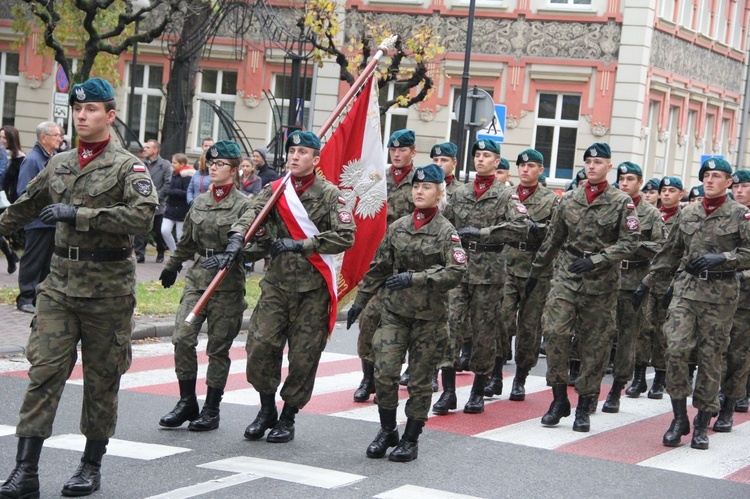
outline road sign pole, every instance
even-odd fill
[[[457,171],[461,171],[466,162],[466,154],[465,131],[464,124],[466,113],[466,108],[470,67],[470,61],[475,11],[475,0],[470,0],[469,5],[466,45],[462,77],[461,94],[461,102],[458,119],[458,128],[459,132],[457,140],[458,160]],[[468,182],[468,173],[464,180]]]

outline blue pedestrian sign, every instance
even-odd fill
[[[486,128],[482,129],[477,132],[477,140],[493,140],[503,144],[505,137],[507,109],[506,105],[496,104],[494,106],[495,110],[495,114],[494,118]]]
[[[707,160],[711,158],[718,158],[722,159],[725,157],[722,155],[701,155],[700,163],[701,165]]]

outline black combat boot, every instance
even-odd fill
[[[223,389],[214,388],[209,386],[203,408],[198,419],[191,421],[188,426],[188,430],[193,431],[211,431],[219,428],[220,416],[220,404],[223,394]]]
[[[86,444],[81,462],[76,472],[64,485],[61,492],[63,496],[69,496],[76,497],[89,495],[100,489],[101,483],[101,475],[100,473],[102,458],[106,451],[106,447],[108,443],[108,439],[98,440],[87,439]]]
[[[503,372],[504,358],[496,357],[491,377],[484,390],[484,397],[490,397],[502,395],[503,387]]]
[[[263,437],[268,429],[273,427],[278,422],[278,413],[275,401],[275,394],[260,394],[261,407],[255,419],[246,429],[244,433],[244,438],[251,440],[257,440]]]
[[[364,402],[368,401],[371,394],[375,393],[374,372],[374,363],[362,359],[361,363],[362,367],[363,377],[359,387],[355,390],[353,398],[355,402]]]
[[[199,417],[199,408],[195,392],[196,388],[196,379],[191,379],[187,380],[179,380],[180,398],[173,410],[161,418],[159,422],[159,426],[170,428],[180,427],[184,422],[194,420]]]
[[[581,364],[580,360],[569,360],[569,377],[568,386],[575,386],[577,380],[580,374],[580,368]]]
[[[0,497],[5,498],[21,498],[38,499],[40,496],[38,474],[38,463],[44,440],[43,438],[37,437],[19,437],[17,446],[16,466],[6,481],[0,487]]]
[[[630,386],[625,390],[625,395],[630,398],[638,398],[640,394],[646,392],[648,388],[645,380],[647,365],[635,365],[633,378]]]
[[[402,437],[395,449],[390,454],[388,460],[398,462],[408,462],[417,459],[418,455],[418,439],[424,425],[424,421],[419,421],[409,418],[407,421],[405,429]]]
[[[570,416],[571,408],[567,393],[567,385],[554,385],[552,388],[554,398],[546,414],[542,417],[541,422],[543,426],[553,426],[557,425],[562,417]]]
[[[512,401],[525,401],[525,383],[529,370],[521,367],[517,367],[511,391],[509,398]]]
[[[687,412],[687,404],[686,399],[676,399],[672,398],[671,401],[674,417],[669,428],[663,437],[663,445],[669,447],[678,447],[681,442],[681,437],[690,433],[690,427]]]
[[[399,437],[396,418],[397,409],[385,409],[379,407],[379,412],[381,427],[372,443],[371,442],[366,451],[367,458],[381,458],[385,456],[388,448],[397,446],[399,443]]]
[[[655,376],[651,388],[648,392],[647,397],[650,399],[662,399],[665,391],[666,371],[662,370],[655,370]]]
[[[588,403],[589,401],[588,411],[590,415],[594,414],[598,411],[597,410],[598,401],[600,393],[598,391],[595,395],[588,397],[587,396]]]
[[[8,241],[4,236],[0,236],[0,249],[6,257],[8,266],[7,269],[8,274],[13,274],[17,269],[17,265],[19,261],[19,257],[17,255],[12,249]]]
[[[741,413],[747,413],[750,407],[750,377],[749,375],[746,389],[745,396],[737,400],[735,404],[735,411]]]
[[[487,381],[487,376],[485,375],[475,374],[473,383],[469,399],[464,408],[463,412],[470,414],[481,414],[484,410],[484,392]]]
[[[573,425],[573,431],[580,432],[590,432],[590,413],[591,401],[594,396],[579,396],[577,407],[576,406],[575,419]]]
[[[463,344],[460,354],[459,361],[459,367],[457,370],[458,372],[467,371],[469,370],[469,363],[471,358],[472,348],[472,341],[468,341]]]
[[[602,407],[602,412],[609,413],[618,413],[620,406],[620,401],[621,393],[624,387],[625,383],[616,381],[615,380]]]
[[[456,370],[449,368],[443,368],[441,376],[443,387],[443,392],[432,408],[433,413],[437,415],[447,415],[451,409],[456,409],[457,405],[456,388],[455,384],[456,376]]]
[[[432,380],[432,389],[433,393],[435,393],[439,391],[438,375],[438,370],[437,368],[433,371]]]
[[[707,432],[711,417],[711,412],[707,411],[699,410],[694,418],[693,423],[694,428],[691,443],[691,448],[703,450],[707,450],[709,446],[709,441]]]
[[[410,374],[409,367],[407,364],[407,368],[401,376],[399,380],[399,385],[404,386],[408,386],[410,378]]]
[[[285,403],[278,421],[277,422],[269,433],[266,440],[271,443],[286,443],[293,440],[295,431],[294,426],[295,416],[299,410],[297,408]]]
[[[725,397],[718,417],[713,426],[713,431],[724,433],[731,432],[733,425],[733,414],[735,409],[736,399]]]

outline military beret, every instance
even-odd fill
[[[642,189],[642,191],[654,190],[658,191],[660,186],[660,180],[657,178],[652,178],[647,181],[644,185]]]
[[[639,165],[629,161],[623,162],[618,165],[618,178],[620,174],[629,174],[627,173],[638,175],[636,176],[643,177],[643,172]]]
[[[473,157],[477,150],[484,150],[489,151],[500,155],[500,144],[494,140],[488,139],[482,139],[476,141],[472,146],[471,153]]]
[[[430,153],[430,157],[432,158],[440,156],[453,157],[453,158],[457,157],[457,147],[454,143],[450,142],[444,142],[446,143],[437,144],[433,146]]]
[[[573,179],[567,186],[566,188],[566,192],[569,191],[573,190],[578,187],[578,183],[577,179]]]
[[[619,185],[619,181],[615,181],[612,185],[615,189],[619,189],[620,188]]]
[[[538,163],[544,165],[544,160],[543,155],[538,151],[534,149],[527,149],[520,153],[517,158],[516,163],[517,166],[528,162],[533,162]]]
[[[690,201],[694,198],[699,197],[705,197],[705,194],[704,189],[702,185],[700,185],[690,189],[689,198]]]
[[[699,180],[702,181],[705,172],[709,170],[718,171],[722,171],[727,173],[731,175],[732,171],[731,167],[727,161],[722,158],[716,157],[712,157],[704,161],[700,168],[699,173]]]
[[[732,175],[732,179],[734,183],[750,183],[750,170],[741,169],[743,170],[738,170]]]
[[[391,136],[388,142],[387,147],[405,147],[414,145],[416,139],[414,131],[407,129],[402,129],[394,132]]]
[[[288,152],[289,148],[293,146],[297,146],[306,147],[318,150],[321,149],[320,139],[314,134],[308,131],[301,131],[297,130],[288,136],[285,146],[285,151]]]
[[[237,159],[241,157],[241,150],[238,144],[230,140],[222,140],[214,143],[206,152],[206,160],[223,159]]]
[[[597,157],[601,158],[610,159],[611,157],[611,150],[609,144],[605,143],[594,143],[585,150],[583,157],[584,161],[589,157]]]
[[[442,183],[445,178],[445,174],[442,168],[435,164],[430,164],[424,166],[418,167],[415,172],[412,179],[412,183],[419,182]]]
[[[547,178],[545,174],[541,174],[538,179],[539,183],[543,183],[546,182]]]
[[[496,170],[510,170],[510,166],[508,160],[504,158],[501,157],[500,163],[497,165]]]
[[[587,179],[586,171],[585,171],[584,167],[577,172],[575,180],[577,187],[577,183],[583,180]]]
[[[663,187],[672,187],[676,188],[681,191],[684,189],[682,181],[679,177],[671,176],[664,176],[660,182],[659,189],[660,193]]]
[[[84,103],[89,102],[102,102],[109,101],[114,99],[114,90],[111,84],[107,81],[101,78],[91,78],[84,82],[73,86],[69,95],[69,105],[72,105],[76,102]]]

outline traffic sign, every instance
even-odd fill
[[[58,65],[58,67],[55,80],[57,92],[63,93],[67,94],[69,90],[70,85],[68,77],[64,70],[63,66]]]
[[[494,119],[490,122],[488,126],[477,132],[477,140],[493,140],[500,143],[504,142],[505,137],[506,123],[507,109],[506,105],[496,104],[494,106]]]
[[[53,111],[53,117],[55,118],[66,119],[68,116],[68,109],[69,109],[67,104],[63,106],[55,104]]]
[[[474,88],[467,94],[467,101],[465,111],[464,126],[484,127],[491,121],[494,114],[492,97],[487,91],[478,88]],[[460,115],[461,101],[460,96],[456,101],[454,107],[454,111],[457,117]]]

